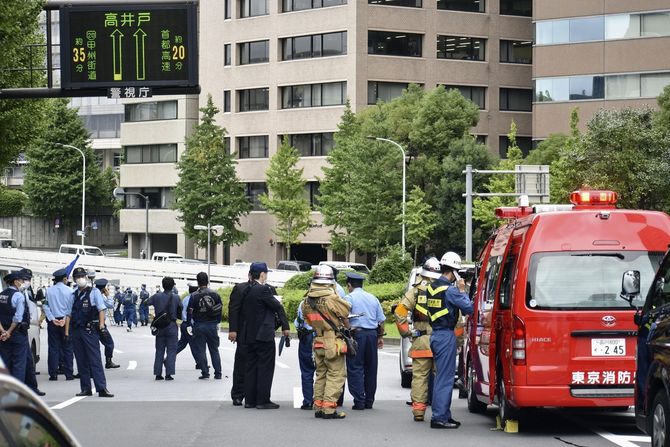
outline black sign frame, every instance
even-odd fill
[[[190,3],[178,3],[156,4],[145,3],[133,4],[119,4],[115,3],[106,5],[64,6],[59,8],[60,20],[61,80],[61,89],[69,91],[84,89],[101,89],[105,90],[109,88],[124,87],[184,88],[188,89],[199,88],[198,81],[198,62],[199,58],[197,37],[198,33],[197,5]],[[167,10],[185,10],[187,17],[187,32],[185,37],[189,54],[186,65],[188,75],[186,80],[152,80],[130,81],[114,81],[108,82],[102,81],[72,82],[72,67],[70,59],[72,51],[72,37],[70,33],[70,13],[93,12],[130,12],[137,11],[146,12]]]

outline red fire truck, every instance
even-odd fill
[[[494,233],[480,252],[474,281],[470,291],[476,309],[468,324],[465,376],[468,405],[470,412],[482,412],[488,404],[497,404],[502,423],[516,418],[518,410],[531,407],[627,407],[633,404],[635,372],[636,336],[632,307],[619,298],[622,274],[628,270],[638,270],[646,277],[653,277],[670,242],[670,217],[662,212],[616,209],[617,194],[610,191],[577,191],[571,194],[571,205],[541,205],[497,208],[496,216],[509,221]],[[642,290],[640,296],[645,297],[648,290]]]

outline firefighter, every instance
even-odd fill
[[[465,315],[471,315],[474,308],[465,291],[465,282],[459,277],[457,272],[461,267],[461,259],[455,252],[446,252],[440,260],[441,270],[441,276],[426,288],[427,305],[430,322],[433,331],[430,338],[430,347],[433,353],[436,371],[433,390],[431,428],[440,429],[457,429],[461,423],[453,419],[450,408],[454,381],[454,374],[457,350],[457,342],[454,330],[458,320],[459,311]]]
[[[306,323],[312,327],[315,333],[313,348],[316,367],[316,378],[314,386],[313,407],[315,411],[315,417],[326,419],[342,419],[346,416],[345,412],[336,412],[337,403],[342,393],[346,377],[346,368],[345,364],[346,344],[339,331],[334,330],[342,326],[348,328],[349,324],[348,318],[350,307],[349,303],[338,296],[335,287],[335,280],[332,269],[326,265],[317,267],[306,298],[300,306]]]
[[[397,326],[402,337],[411,337],[412,343],[408,354],[412,359],[412,377],[411,390],[412,410],[415,421],[423,421],[429,397],[429,383],[433,368],[433,356],[430,346],[430,336],[432,332],[427,307],[426,290],[431,281],[438,279],[441,274],[441,267],[437,258],[431,256],[425,263],[412,288],[408,290],[395,309],[394,314]],[[410,330],[410,321],[414,327]]]

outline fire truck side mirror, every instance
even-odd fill
[[[620,297],[630,303],[632,307],[632,302],[640,293],[640,272],[635,270],[629,270],[624,273],[622,279],[622,289]]]

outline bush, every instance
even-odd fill
[[[217,293],[220,295],[222,302],[223,307],[222,311],[222,315],[223,321],[229,321],[229,312],[228,314],[229,309],[230,297],[232,291],[232,287],[228,287],[217,289]]]
[[[284,289],[297,290],[307,290],[314,274],[314,270],[310,270],[310,271],[299,274],[292,277],[284,284]]]
[[[27,202],[27,196],[22,191],[10,189],[0,185],[0,217],[9,217],[21,215],[24,208]]]
[[[403,253],[402,249],[398,246],[394,246],[389,249],[388,254],[378,260],[373,267],[368,278],[371,284],[389,283],[406,282],[413,265],[412,259],[408,253]]]
[[[304,298],[306,290],[285,289],[281,289],[277,292],[282,296],[282,304],[285,310],[287,317],[289,321],[293,321],[297,315],[298,307]]]

